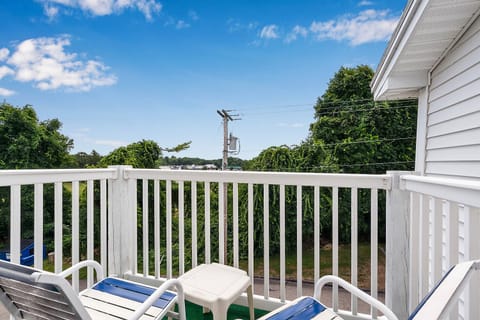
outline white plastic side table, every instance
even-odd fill
[[[213,320],[226,320],[228,307],[244,292],[247,291],[250,319],[254,320],[253,297],[253,291],[250,278],[245,271],[232,267],[214,263],[212,264],[202,264],[187,272],[178,278],[184,288],[185,299],[194,303],[202,306],[211,310],[213,315]]]

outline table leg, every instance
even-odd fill
[[[248,303],[250,316],[250,320],[254,320],[255,318],[254,314],[253,297],[253,285],[250,285],[247,289]]]

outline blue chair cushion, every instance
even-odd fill
[[[326,307],[317,300],[311,297],[304,297],[296,303],[292,304],[291,305],[268,318],[270,320],[299,320],[310,319],[321,313],[326,310]]]
[[[105,278],[105,279],[96,284],[92,289],[97,290],[111,294],[117,296],[138,302],[142,303],[149,298],[149,296],[156,290],[153,288],[115,278]],[[159,308],[164,309],[168,305],[171,300],[175,298],[175,294],[170,292],[166,292],[152,305]]]

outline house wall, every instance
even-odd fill
[[[419,103],[419,120],[424,122],[426,130],[419,130],[418,134],[426,134],[423,142],[421,136],[417,138],[417,153],[419,148],[425,146],[424,151],[420,153],[416,160],[416,169],[423,175],[471,179],[479,180],[480,176],[480,18],[476,20],[450,50],[446,54],[442,61],[432,70],[430,84],[426,91],[428,96],[419,95],[419,100],[427,107],[426,116],[422,116],[421,102]],[[476,216],[476,212],[470,212],[470,208],[458,204],[458,219],[452,222],[458,225],[458,256],[449,258],[447,236],[451,226],[449,203],[443,202],[441,209],[442,213],[442,275],[448,270],[452,262],[470,260],[468,237],[472,236],[467,229],[469,219]],[[459,300],[458,309],[458,319],[468,319],[471,311],[470,295],[462,295]],[[429,266],[432,267],[433,242],[432,225],[430,225],[429,250]],[[430,267],[429,274],[429,288],[434,287],[433,271]],[[430,206],[430,224],[433,220],[433,198]]]
[[[480,18],[474,22],[431,73],[431,82],[428,93],[428,109],[426,122],[427,126],[425,159],[422,172],[426,175],[446,176],[476,179],[480,178]]]

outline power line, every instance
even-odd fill
[[[367,140],[353,141],[336,143],[326,144],[323,146],[332,146],[345,145],[352,144],[371,143],[384,142],[391,141],[389,142],[396,141],[407,140],[411,139],[415,139],[417,137],[405,137],[401,138],[389,138],[373,140]]]
[[[304,167],[297,168],[287,167],[282,167],[273,169],[263,169],[260,171],[269,171],[273,172],[282,171],[295,171],[299,169],[306,169],[304,170],[313,169],[338,168],[356,167],[371,166],[387,165],[398,164],[412,164],[416,162],[412,160],[410,161],[401,161],[383,162],[367,163],[361,164],[363,163],[349,164],[338,164],[324,165]]]
[[[364,109],[344,110],[338,110],[339,113],[355,113],[369,111],[391,110],[392,110],[408,108],[415,108],[418,106],[416,105],[406,105],[408,106],[404,106],[384,107],[380,107],[378,108],[376,107]],[[333,112],[319,112],[321,113],[316,113],[315,116],[318,116],[329,115]]]
[[[240,107],[236,107],[236,109],[234,110],[240,111],[249,110],[268,109],[288,108],[295,108],[299,107],[312,106],[312,103],[300,103],[298,104],[280,105],[262,106]]]
[[[330,108],[334,108],[352,106],[360,104],[365,104],[365,102],[369,102],[375,104],[380,103],[370,98],[366,99],[343,100],[333,101],[321,101],[322,106],[334,106]],[[312,107],[316,105],[318,101],[311,103],[301,103],[295,104],[277,105],[265,106],[259,105],[257,106],[239,107],[234,108],[238,111],[251,110],[268,109],[289,108],[293,108],[309,106]],[[405,100],[395,101],[396,104],[401,103],[411,103],[418,100],[414,99],[407,99]]]
[[[241,115],[249,115],[247,116],[255,115],[253,116],[259,115],[276,114],[280,114],[294,112],[312,112],[313,110],[315,116],[329,115],[333,112],[329,112],[328,110],[336,111],[340,113],[354,113],[377,110],[393,110],[407,108],[416,108],[418,105],[404,105],[402,106],[380,107],[365,108],[350,110],[341,110],[337,108],[330,108],[322,109],[320,113],[316,113],[312,108],[304,109],[293,110],[273,111],[258,112],[250,113],[244,113]],[[368,105],[360,105],[357,107],[363,107]],[[344,106],[345,109],[348,106]]]
[[[318,116],[329,115],[333,112],[351,113],[371,111],[382,110],[393,110],[411,108],[417,108],[417,105],[412,104],[410,105],[392,106],[386,107],[382,107],[362,108],[365,107],[370,107],[370,104],[365,104],[361,105],[356,105],[357,109],[349,110],[344,110],[354,106],[350,106],[344,105],[340,107],[336,107],[322,108],[318,114],[313,108],[290,110],[277,110],[273,111],[253,112],[242,113],[243,116],[254,116],[263,115],[280,114],[296,112],[313,112],[314,116]]]
[[[329,146],[327,147],[333,146],[344,145],[355,144],[368,143],[389,142],[399,141],[413,139],[417,139],[415,138],[417,137],[413,136],[411,137],[391,138],[366,140],[352,141],[341,142],[335,143],[325,144],[322,146]],[[251,152],[256,151],[263,151],[266,149],[248,149],[244,151],[248,151]],[[273,147],[281,147],[279,146],[270,146]],[[269,147],[265,148],[268,149]]]

